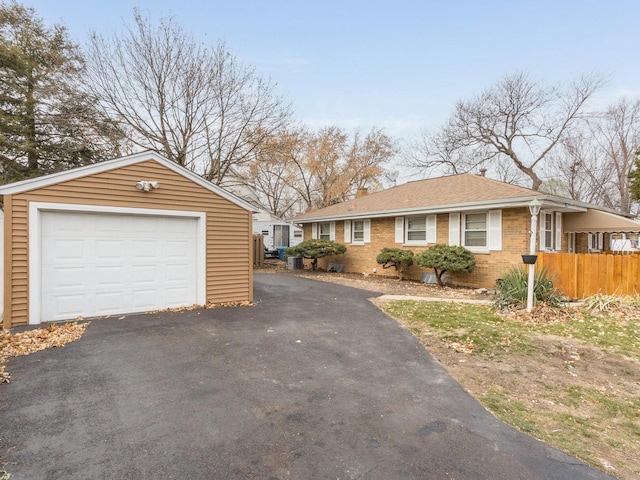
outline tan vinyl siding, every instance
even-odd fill
[[[250,212],[154,161],[150,160],[139,163],[30,191],[5,197],[5,223],[7,234],[6,245],[10,245],[5,276],[6,296],[5,321],[13,326],[28,324],[28,206],[30,201],[151,209],[196,211],[206,213],[206,299],[208,303],[252,300],[252,280],[251,245],[252,223]],[[149,193],[136,189],[135,184],[141,180],[151,180],[160,182],[160,188]]]

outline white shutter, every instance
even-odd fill
[[[330,241],[335,241],[336,228],[335,223],[336,222],[330,222]]]
[[[370,243],[371,241],[371,220],[369,219],[365,219],[363,223],[364,223],[364,243]]]
[[[539,226],[539,251],[545,251],[547,247],[545,239],[545,216],[547,212],[541,211],[538,216]]]
[[[460,246],[460,213],[449,213],[449,245],[454,246]]]
[[[501,216],[501,210],[490,210],[487,215],[487,230],[488,236],[487,245],[489,250],[502,250],[502,239]]]
[[[395,243],[399,243],[400,244],[404,243],[404,217],[396,217],[395,220]]]
[[[555,251],[562,251],[562,212],[556,212],[555,219]]]
[[[351,221],[349,220],[345,220],[344,223],[344,242],[346,243],[350,243],[351,241]]]
[[[428,215],[426,218],[426,243],[437,243],[437,215]]]
[[[318,224],[316,223],[312,223],[311,228],[311,238],[313,239],[317,239],[318,237]]]

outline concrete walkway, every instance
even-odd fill
[[[469,299],[463,298],[441,297],[429,297],[406,295],[394,295],[387,294],[376,297],[376,300],[385,301],[401,301],[405,300],[410,301],[427,301],[434,302],[457,303],[463,303],[481,305],[491,305],[491,300],[487,299]]]

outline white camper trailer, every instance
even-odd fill
[[[291,223],[274,216],[265,211],[261,211],[253,215],[253,233],[262,235],[264,239],[265,251],[273,256],[277,255],[277,249],[280,247],[290,247],[299,244],[303,238],[303,232],[301,228]]]

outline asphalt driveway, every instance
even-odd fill
[[[512,429],[497,421],[465,392],[409,333],[368,302],[369,292],[286,275],[264,274],[255,276],[255,306],[133,316],[92,321],[82,339],[67,346],[9,360],[13,383],[0,386],[0,441],[6,470],[13,474],[12,480],[61,479],[574,479],[612,478],[569,456]]]

